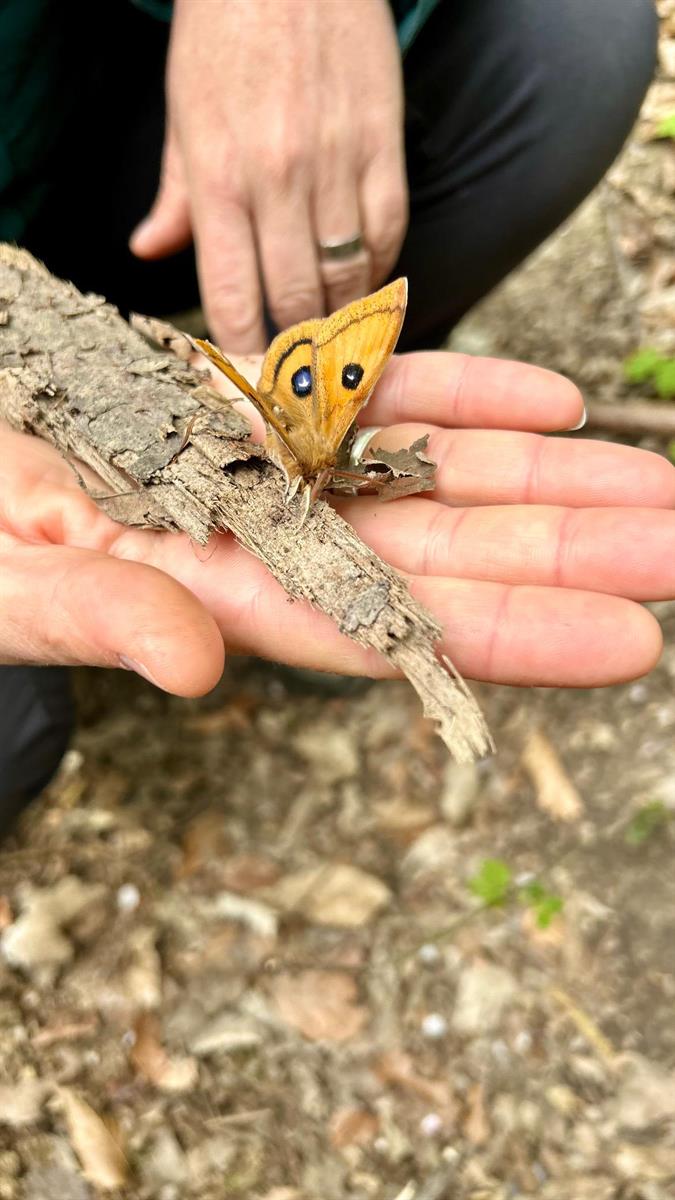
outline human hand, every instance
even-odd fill
[[[366,497],[334,501],[370,546],[406,574],[413,594],[435,614],[444,629],[441,647],[465,676],[509,684],[595,686],[627,680],[648,671],[659,658],[662,637],[655,618],[637,602],[674,597],[675,471],[661,456],[628,447],[584,440],[544,438],[540,432],[575,425],[583,411],[577,389],[559,376],[521,364],[432,352],[392,359],[366,411],[368,422],[391,426],[374,438],[374,445],[405,446],[422,432],[430,432],[429,453],[439,466],[436,493],[385,503]],[[0,662],[69,663],[117,667],[121,654],[161,688],[182,695],[198,695],[215,685],[222,671],[223,648],[332,671],[380,676],[392,673],[388,663],[342,636],[332,621],[303,602],[292,603],[262,564],[225,533],[214,538],[207,555],[199,554],[185,536],[123,527],[106,517],[84,493],[66,462],[44,442],[8,431],[0,433]]]
[[[278,329],[333,310],[379,286],[396,261],[407,223],[407,192],[403,145],[403,100],[400,56],[387,0],[342,0],[332,3],[299,3],[295,0],[175,0],[167,80],[168,115],[161,186],[151,214],[132,236],[131,249],[142,258],[161,258],[187,246],[194,235],[203,301],[213,339],[233,352],[262,351],[266,345],[260,273],[269,310]],[[319,263],[316,241],[346,240],[361,230],[367,251],[345,260]]]

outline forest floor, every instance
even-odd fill
[[[144,1200],[247,1198],[258,1200],[507,1200],[534,1195],[550,1200],[664,1200],[675,1195],[675,872],[675,604],[660,604],[666,648],[658,669],[635,684],[592,692],[478,687],[500,753],[476,768],[455,768],[404,683],[377,683],[341,696],[318,692],[258,661],[233,662],[216,691],[198,703],[167,697],[128,673],[79,672],[80,728],[59,777],[0,851],[0,919],[6,961],[0,961],[0,1200],[81,1200],[101,1194]],[[675,353],[675,156],[672,142],[653,138],[659,120],[675,111],[675,3],[665,0],[660,73],[630,144],[608,178],[570,224],[455,331],[453,345],[542,363],[570,374],[590,397],[622,402],[624,357],[645,344]],[[639,444],[664,452],[665,440],[646,436]]]

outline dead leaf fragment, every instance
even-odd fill
[[[198,1067],[195,1059],[191,1057],[171,1057],[161,1044],[159,1022],[154,1014],[146,1012],[139,1016],[134,1026],[135,1038],[130,1057],[132,1064],[138,1073],[149,1082],[163,1091],[172,1092],[182,1092],[194,1088],[198,1078]]]
[[[367,1109],[352,1107],[345,1107],[334,1112],[329,1122],[329,1136],[332,1146],[336,1149],[342,1149],[356,1145],[362,1146],[370,1144],[378,1134],[379,1124],[377,1117]]]
[[[521,759],[523,766],[528,774],[535,789],[536,799],[539,808],[550,815],[555,820],[565,822],[578,821],[583,814],[583,803],[580,795],[564,768],[552,743],[541,731],[533,730],[529,735]]]
[[[128,1177],[128,1165],[119,1141],[101,1118],[90,1105],[69,1088],[60,1088],[59,1095],[63,1109],[68,1136],[81,1165],[85,1177],[96,1186],[109,1191],[124,1186]]]
[[[229,850],[229,846],[222,813],[212,808],[200,813],[191,820],[183,836],[182,859],[175,872],[175,879],[180,880],[190,877],[199,871],[206,865],[223,856]]]
[[[18,1127],[33,1124],[40,1118],[44,1101],[51,1088],[50,1084],[39,1079],[27,1078],[14,1083],[0,1086],[0,1126],[5,1125],[12,1127]]]
[[[371,449],[361,468],[380,499],[391,500],[416,493],[433,490],[435,486],[436,464],[425,455],[429,435],[424,435],[409,447],[393,451],[388,451],[382,448]]]
[[[355,928],[366,924],[389,902],[391,894],[388,888],[380,879],[349,864],[328,863],[285,876],[270,892],[268,897],[283,910],[297,912],[311,922],[345,928]]]
[[[381,1055],[374,1064],[376,1074],[382,1082],[398,1087],[402,1090],[419,1098],[432,1105],[447,1120],[454,1111],[454,1100],[448,1084],[444,1081],[427,1078],[418,1073],[411,1057],[399,1049],[393,1049]]]
[[[273,1002],[279,1015],[285,1023],[301,1032],[309,1040],[345,1041],[359,1033],[368,1018],[368,1012],[366,1008],[357,1004],[357,987],[353,977],[343,972],[308,970],[297,974],[283,973],[275,977],[269,986]]]
[[[160,957],[156,948],[157,930],[151,927],[142,926],[133,930],[128,937],[128,964],[124,976],[124,996],[129,999],[133,1009],[156,1009],[161,1002],[162,982],[162,974]]]
[[[490,1129],[485,1108],[484,1093],[483,1086],[479,1081],[469,1086],[467,1098],[467,1110],[463,1124],[463,1131],[468,1140],[475,1146],[484,1145],[490,1138]]]

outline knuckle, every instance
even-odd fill
[[[298,321],[322,315],[322,306],[320,294],[316,289],[298,287],[294,289],[286,289],[282,295],[270,297],[270,311],[275,324],[279,329],[284,329]]]
[[[267,181],[275,190],[286,192],[294,189],[305,177],[307,169],[307,159],[305,149],[300,142],[286,140],[282,143],[267,148],[262,157]]]
[[[218,285],[211,288],[208,298],[208,310],[220,328],[224,329],[228,337],[232,338],[235,344],[248,342],[257,335],[260,319],[259,310],[252,297],[224,285]]]

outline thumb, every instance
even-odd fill
[[[186,248],[192,239],[188,193],[180,154],[176,140],[169,129],[165,143],[160,184],[154,204],[149,214],[145,217],[131,234],[129,245],[132,252],[142,259],[158,259],[174,254]]]
[[[19,545],[0,553],[0,663],[8,664],[121,666],[138,672],[162,689],[181,696],[199,696],[214,687],[223,671],[223,639],[213,618],[190,591],[155,567],[112,558],[96,552],[64,547]]]

